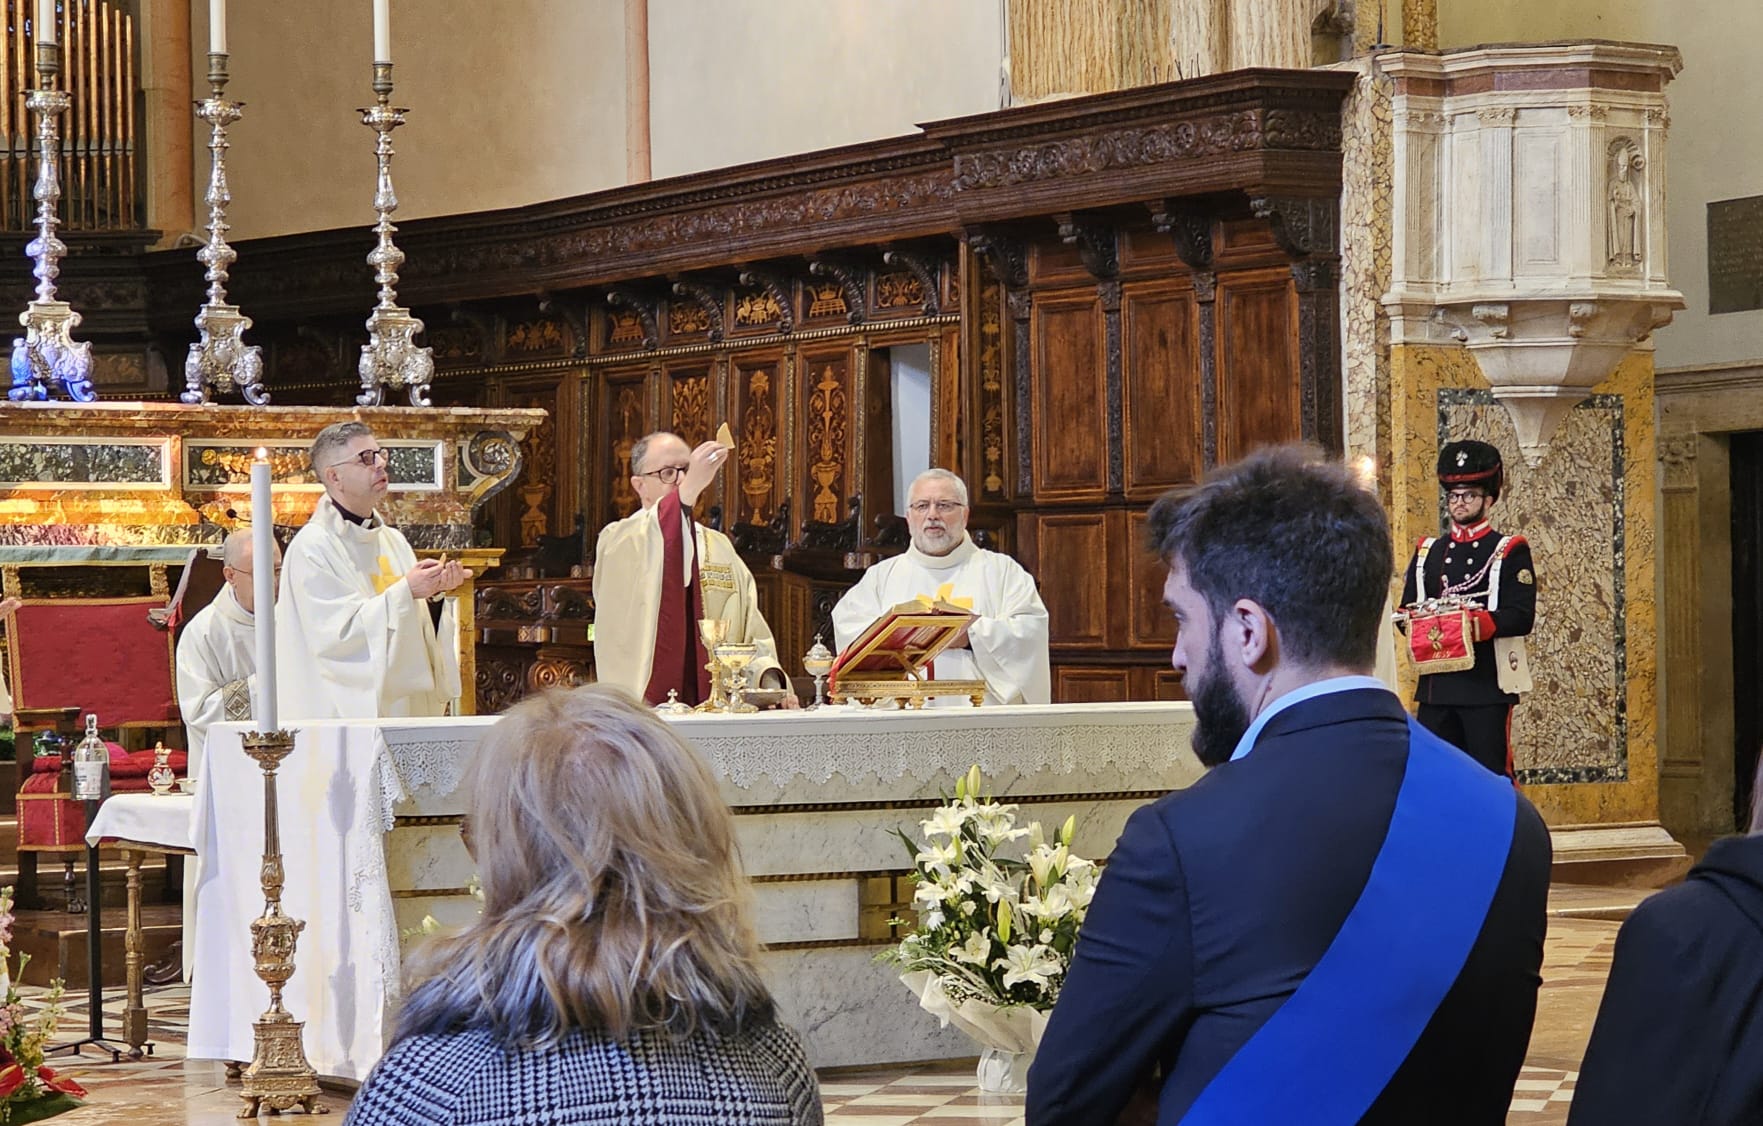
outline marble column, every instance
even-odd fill
[[[1309,68],[1312,64],[1310,27],[1312,17],[1310,0],[1228,0],[1230,69],[1257,67]]]
[[[1229,68],[1229,0],[1164,0],[1170,32],[1169,50],[1173,73],[1180,78],[1192,78],[1221,72]]]
[[[192,100],[208,91],[205,82],[198,86],[192,83],[190,4],[185,0],[142,0],[137,24],[143,109],[141,143],[144,154],[146,227],[163,232],[162,246],[168,246],[183,233],[196,229]],[[204,150],[202,178],[207,180],[207,155]]]

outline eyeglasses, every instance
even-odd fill
[[[672,485],[689,470],[689,465],[679,465],[677,466],[665,466],[659,469],[638,474],[638,476],[655,477],[664,485]]]
[[[1480,490],[1452,490],[1447,493],[1447,500],[1451,502],[1475,500],[1485,497],[1486,493]]]
[[[964,503],[945,500],[930,501],[926,499],[909,503],[909,511],[915,515],[923,516],[934,510],[940,516],[967,507]]]
[[[231,570],[236,574],[240,574],[249,576],[253,574],[253,570],[237,567],[232,567]],[[273,575],[278,578],[282,571],[282,567],[278,565],[273,571]]]
[[[353,463],[357,463],[366,468],[373,469],[376,465],[389,464],[389,452],[382,448],[371,448],[351,457],[332,463],[324,468],[337,467]]]

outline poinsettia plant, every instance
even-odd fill
[[[12,964],[13,888],[0,888],[0,974],[4,974],[4,998],[0,1000],[0,1123],[19,1124],[38,1121],[80,1106],[88,1091],[72,1080],[58,1075],[44,1063],[46,1045],[56,1031],[63,1012],[63,984],[58,978],[49,985],[42,1007],[33,1013],[25,1007],[17,982],[29,960],[29,954],[20,953],[16,967]]]
[[[1038,821],[1019,828],[1016,805],[998,803],[982,791],[983,779],[976,764],[956,784],[954,796],[921,823],[923,842],[898,833],[913,858],[916,924],[886,956],[909,974],[927,971],[943,996],[958,1006],[967,1001],[1050,1011],[1057,997],[1099,874],[1094,863],[1070,853],[1076,818],[1069,818],[1049,840]]]

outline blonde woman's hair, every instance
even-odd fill
[[[546,692],[515,705],[487,734],[471,765],[470,832],[485,896],[481,918],[456,937],[435,940],[422,952],[395,1039],[483,1026],[509,1047],[546,1048],[577,1027],[618,1039],[639,1031],[731,1033],[770,1020],[774,1003],[757,969],[759,947],[729,811],[705,762],[665,722],[618,689],[590,686]]]

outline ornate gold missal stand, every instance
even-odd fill
[[[265,779],[265,846],[260,877],[267,902],[264,915],[251,923],[252,945],[256,973],[270,987],[271,1007],[254,1023],[255,1045],[253,1062],[244,1070],[241,1097],[247,1102],[237,1118],[255,1118],[264,1109],[273,1114],[299,1106],[311,1115],[329,1111],[316,1101],[320,1093],[315,1070],[307,1061],[302,1042],[303,1022],[294,1020],[282,1004],[282,988],[293,974],[296,940],[305,923],[286,916],[280,908],[284,878],[277,798],[277,768],[293,748],[294,733],[285,729],[272,732],[248,732],[241,738],[245,752],[261,766]]]
[[[983,680],[931,680],[925,674],[935,657],[952,643],[978,615],[950,604],[921,602],[902,604],[876,621],[841,654],[833,669],[832,702],[854,701],[865,705],[889,699],[909,708],[922,708],[931,697],[967,695],[976,707],[984,702],[986,686]]]

